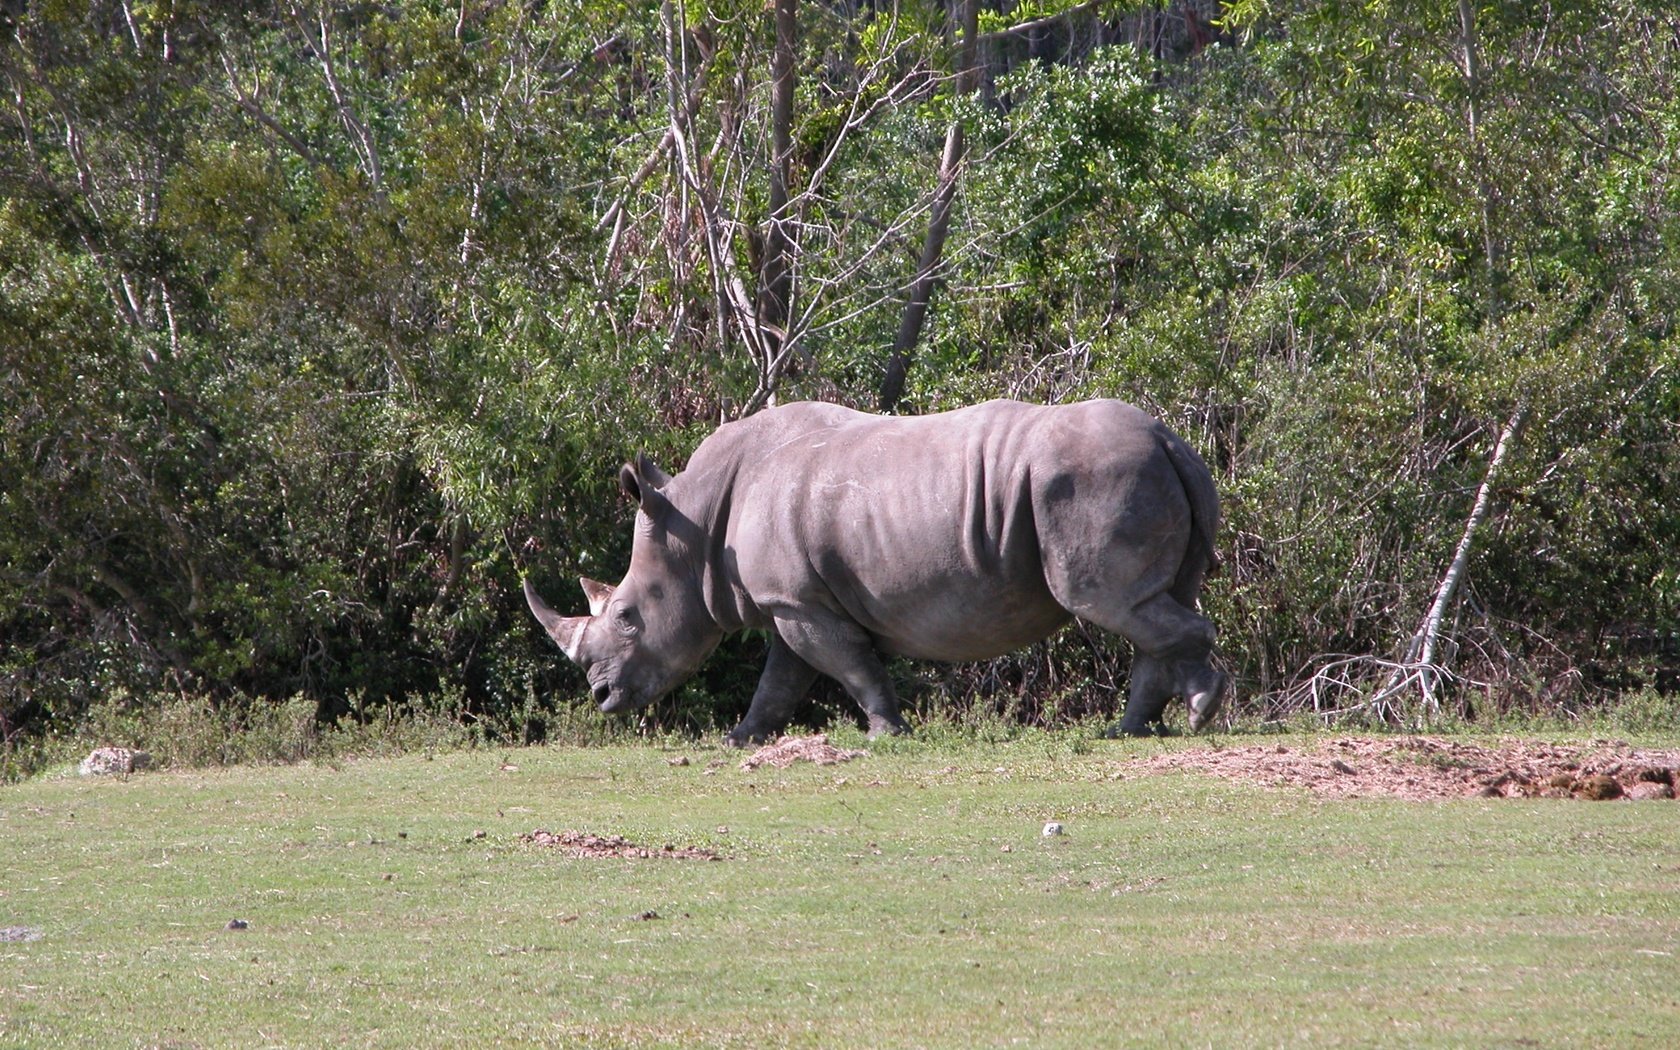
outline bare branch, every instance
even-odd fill
[[[322,166],[321,160],[309,146],[264,109],[261,104],[262,85],[259,75],[249,92],[245,89],[229,55],[224,53],[219,56],[226,74],[231,98],[240,109],[283,142],[306,163],[316,167]]]
[[[894,411],[903,392],[911,354],[919,341],[940,265],[965,152],[965,137],[962,122],[959,118],[949,125],[942,153],[937,189],[931,205],[927,232],[909,293],[879,391],[879,407],[882,412]],[[959,6],[959,43],[957,92],[965,95],[976,86],[978,0],[956,0]]]
[[[341,121],[350,135],[352,144],[377,196],[384,197],[383,171],[375,138],[371,130],[359,117],[348,94],[338,76],[333,56],[330,20],[325,8],[315,15],[313,27],[306,23],[304,7],[294,1],[288,5],[288,10],[301,34],[305,45],[321,67],[327,87]]]
[[[1384,700],[1416,684],[1429,712],[1438,709],[1437,689],[1443,673],[1437,659],[1446,612],[1456,596],[1467,570],[1473,544],[1490,507],[1494,486],[1506,456],[1527,415],[1527,405],[1520,405],[1501,430],[1452,559],[1437,588],[1434,599],[1422,623],[1411,640],[1400,666],[1373,703]]]
[[[1086,13],[1094,12],[1107,4],[1111,0],[1089,0],[1061,12],[978,35],[978,41],[984,43],[999,41],[1018,34],[1029,33],[1039,29],[1046,28],[1060,21],[1073,18]]]

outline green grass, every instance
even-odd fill
[[[1323,801],[1193,776],[1146,776],[1131,760],[1167,746],[1210,746],[1205,742],[1090,742],[1079,736],[1031,734],[1003,742],[891,741],[849,765],[739,772],[739,753],[648,746],[479,752],[309,765],[152,773],[121,782],[49,776],[0,789],[0,925],[39,929],[35,942],[0,944],[0,1046],[932,1046],[1647,1046],[1680,1036],[1680,803]],[[624,835],[640,843],[711,846],[727,860],[578,860],[520,845],[518,835],[539,827]],[[1050,819],[1066,824],[1065,837],[1040,837]]]

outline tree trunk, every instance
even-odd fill
[[[938,182],[930,208],[929,223],[916,273],[908,289],[908,297],[880,388],[879,407],[882,412],[894,412],[903,394],[909,365],[923,329],[938,271],[940,267],[961,165],[965,154],[964,131],[960,120],[955,120],[948,129],[942,154]],[[959,33],[956,90],[959,95],[970,93],[976,86],[978,0],[956,0]]]
[[[775,45],[772,57],[771,155],[768,218],[760,276],[757,312],[767,356],[773,360],[778,354],[787,335],[792,289],[792,239],[789,235],[790,218],[788,211],[792,170],[792,144],[791,131],[796,80],[797,0],[774,0]],[[761,361],[761,371],[770,367],[771,360]]]
[[[1451,562],[1440,582],[1430,608],[1410,642],[1404,657],[1374,702],[1380,704],[1416,682],[1428,712],[1432,713],[1438,709],[1437,687],[1441,672],[1437,662],[1443,623],[1463,581],[1476,537],[1489,511],[1494,487],[1507,454],[1527,415],[1526,406],[1520,406],[1507,422],[1499,435]]]

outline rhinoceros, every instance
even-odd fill
[[[643,455],[621,467],[620,486],[638,505],[629,570],[617,587],[581,578],[589,615],[561,616],[525,581],[527,604],[550,637],[584,672],[601,711],[624,712],[649,704],[686,680],[727,634],[751,627],[771,631],[767,661],[744,718],[725,738],[738,747],[778,735],[819,672],[838,680],[866,715],[870,736],[908,731],[882,655],[955,662],[990,659],[1045,638],[1075,616],[1122,636],[1134,645],[1125,717],[1111,733],[1149,734],[1173,695],[1184,697],[1192,730],[1206,726],[1219,709],[1228,679],[1210,663],[1215,627],[1196,611],[1203,579],[1217,565],[1214,540],[1220,505],[1207,465],[1178,435],[1139,409],[1116,399],[1047,407],[1000,400],[944,413],[905,417],[874,416],[828,403],[790,403],[722,426],[700,444],[683,472],[671,477]]]

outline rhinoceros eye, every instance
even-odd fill
[[[632,635],[640,631],[641,623],[639,614],[634,607],[621,606],[613,611],[613,621],[616,628],[621,634]]]

